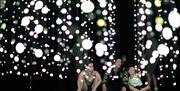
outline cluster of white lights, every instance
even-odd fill
[[[160,80],[165,77],[167,78],[170,73],[168,74],[164,74],[163,71],[162,64],[166,68],[172,72],[173,78],[174,79],[175,77],[173,73],[176,69],[177,65],[176,62],[179,50],[178,51],[177,44],[178,38],[176,32],[180,26],[180,15],[176,8],[174,4],[175,4],[173,0],[169,2],[161,0],[153,0],[155,1],[147,0],[143,0],[137,1],[135,0],[135,2],[134,6],[136,7],[134,11],[135,11],[134,18],[135,16],[135,20],[134,29],[136,34],[135,35],[135,40],[136,42],[135,47],[135,51],[137,52],[134,56],[134,58],[139,65],[140,63],[140,69],[145,70],[146,66],[149,64],[156,66],[156,65],[158,61],[161,65],[157,65],[157,66],[161,67],[159,71],[160,77],[156,77]],[[170,4],[173,5],[168,7],[171,7],[170,10],[166,9],[166,8],[162,10],[162,4],[166,6],[166,5]],[[171,60],[169,59],[174,59],[169,62],[171,63],[165,63],[164,60]],[[152,16],[153,14],[156,16],[154,20]],[[170,69],[169,66],[173,66],[173,69]],[[151,57],[146,58],[147,55]],[[174,43],[170,43],[171,40]],[[152,7],[155,8],[153,11]],[[171,54],[172,52],[173,56],[169,54]],[[173,85],[176,83],[174,81]],[[163,75],[167,75],[168,76],[163,76]],[[150,54],[147,53],[152,53]]]
[[[3,55],[0,55],[1,66],[4,66],[4,64],[8,64],[13,65],[13,68],[8,69],[4,72],[1,72],[1,75],[11,74],[15,73],[16,75],[29,76],[28,69],[25,73],[20,70],[21,63],[25,69],[29,66],[34,65],[40,65],[42,71],[34,71],[32,75],[38,75],[43,76],[43,74],[47,74],[51,77],[55,76],[56,73],[50,71],[51,67],[47,66],[53,66],[58,68],[60,72],[58,76],[62,79],[67,78],[66,74],[62,75],[62,73],[68,70],[71,62],[70,58],[73,56],[81,66],[83,64],[85,59],[93,60],[90,55],[86,54],[87,51],[93,52],[96,56],[101,57],[101,61],[106,59],[102,59],[106,57],[108,58],[105,60],[112,60],[114,55],[113,47],[115,43],[113,37],[116,33],[114,29],[115,23],[115,11],[116,7],[114,4],[114,0],[109,1],[107,0],[100,0],[96,1],[90,0],[81,0],[78,2],[76,2],[76,10],[81,13],[81,15],[77,15],[72,13],[71,0],[58,0],[54,1],[49,0],[48,2],[55,6],[53,9],[42,0],[35,0],[27,1],[23,0],[21,1],[13,1],[13,7],[17,8],[12,11],[12,20],[8,19],[10,17],[4,16],[1,12],[0,17],[0,53]],[[5,6],[6,0],[0,0],[4,2],[0,6],[0,10],[6,13],[8,12],[8,8],[9,7]],[[77,73],[81,73],[81,68],[77,68]],[[12,36],[6,36],[7,33],[12,34]],[[97,30],[94,30],[95,28],[91,26],[97,26]],[[14,22],[10,25],[6,22]],[[98,35],[98,39],[93,38]],[[6,61],[7,60],[13,60],[12,62]],[[25,7],[22,7],[23,5],[20,4],[25,4]],[[11,58],[6,59],[7,56]],[[71,43],[72,41],[77,43]],[[97,40],[97,44],[95,41]],[[58,10],[59,12],[55,11]]]

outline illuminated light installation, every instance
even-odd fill
[[[50,77],[58,77],[61,79],[68,78],[69,66],[72,62],[77,62],[77,67],[76,69],[77,73],[81,73],[82,67],[88,61],[100,61],[104,66],[103,68],[105,71],[106,61],[112,60],[115,54],[113,47],[116,43],[113,39],[116,33],[114,28],[115,26],[115,11],[116,7],[114,4],[114,0],[77,0],[77,2],[70,0],[32,0],[28,1],[24,0],[17,0],[12,2],[5,0],[0,0],[0,7],[0,15],[0,69],[6,69],[0,71],[0,75],[4,76],[7,74],[15,74],[21,76],[42,76],[47,75]],[[95,56],[100,58],[100,60],[94,60]]]
[[[148,65],[153,65],[151,66],[156,67],[160,70],[155,70],[159,72],[158,73],[157,79],[159,83],[160,86],[165,86],[165,83],[162,83],[162,80],[167,79],[171,79],[171,82],[166,83],[169,85],[170,83],[172,86],[176,86],[176,80],[175,74],[177,66],[177,62],[179,53],[177,41],[178,41],[178,33],[180,25],[180,15],[176,7],[175,2],[174,0],[134,0],[134,8],[135,6],[134,13],[135,11],[134,17],[134,21],[135,41],[135,52],[134,59],[136,62],[136,69],[138,69],[142,74],[140,75],[144,76],[143,72],[147,73],[148,70],[150,66]],[[146,13],[148,9],[149,13]],[[151,69],[153,70],[153,68],[150,68]]]

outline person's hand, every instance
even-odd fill
[[[77,89],[77,91],[82,91],[79,89]]]
[[[92,89],[92,91],[96,91],[96,89]]]

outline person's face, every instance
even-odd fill
[[[94,66],[93,63],[89,63],[88,65],[88,69],[89,71],[93,71],[94,70]]]
[[[134,67],[130,67],[128,71],[129,75],[134,75],[135,73],[135,68]]]
[[[122,60],[121,59],[117,59],[115,63],[115,67],[118,68],[120,68],[122,64]]]

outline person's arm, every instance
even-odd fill
[[[130,85],[129,86],[130,91],[140,91],[138,89]]]
[[[107,88],[105,83],[103,83],[102,86],[102,91],[107,91]]]
[[[142,88],[141,89],[140,91],[149,91],[150,90],[150,86],[148,85]]]
[[[78,87],[77,91],[81,91],[83,84],[84,79],[83,78],[83,71],[79,74],[77,82],[77,87]]]
[[[96,91],[97,87],[101,84],[102,80],[100,75],[96,70],[96,76],[92,89],[92,91]]]

